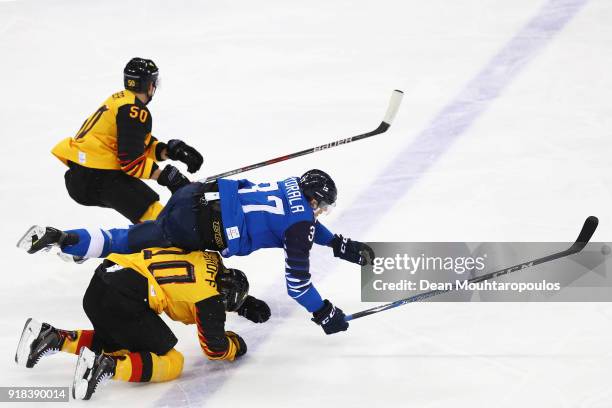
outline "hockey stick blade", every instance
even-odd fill
[[[217,174],[197,181],[204,182],[211,182],[217,179],[230,176],[291,159],[353,142],[384,133],[388,130],[395,118],[400,107],[403,96],[403,92],[399,90],[394,90],[392,94],[383,120],[377,128],[372,131],[362,134],[338,140],[322,145],[300,151],[243,167]]]
[[[578,237],[575,242],[572,246],[568,251],[571,253],[576,253],[581,251],[585,247],[592,237],[598,225],[598,218],[594,216],[589,216],[585,221],[582,229],[580,232]]]
[[[400,107],[403,96],[403,91],[399,90],[394,90],[392,93],[388,108],[384,118],[382,121],[390,126],[394,120]]]
[[[349,138],[336,141],[326,145],[319,146],[319,151],[330,147],[334,147],[340,144],[345,144],[383,133],[387,131],[393,122],[401,104],[403,96],[403,91],[399,90],[394,90],[392,94],[383,120],[377,128],[370,132]]]
[[[594,216],[589,216],[585,221],[578,237],[571,247],[565,250],[533,260],[525,262],[506,268],[479,276],[468,280],[469,283],[485,281],[491,279],[514,272],[523,270],[538,265],[558,259],[580,252],[588,244],[598,225],[598,219]],[[451,289],[435,290],[418,294],[410,297],[393,302],[368,309],[345,316],[345,321],[349,321],[394,308],[410,303],[421,301],[428,298],[456,290],[456,286]]]

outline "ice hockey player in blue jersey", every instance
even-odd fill
[[[375,253],[368,245],[332,234],[317,218],[335,206],[337,195],[336,185],[328,174],[320,170],[310,170],[299,178],[291,177],[277,182],[256,184],[245,179],[239,180],[220,179],[213,183],[191,183],[180,189],[174,194],[156,220],[134,225],[127,229],[85,229],[61,231],[51,227],[34,227],[25,236],[31,238],[24,246],[31,254],[51,245],[59,245],[64,253],[80,257],[104,257],[111,253],[134,253],[148,247],[178,247],[188,250],[218,250],[225,257],[236,255],[243,256],[262,248],[284,248],[287,293],[312,314],[314,323],[320,324],[327,335],[346,330],[349,324],[344,321],[344,313],[329,301],[323,299],[312,283],[309,265],[309,254],[313,243],[331,247],[336,257],[362,265],[372,262]]]

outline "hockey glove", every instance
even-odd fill
[[[371,247],[364,243],[352,240],[336,234],[329,245],[333,248],[334,256],[348,261],[354,263],[361,265],[371,264],[376,255]]]
[[[245,341],[237,334],[231,331],[226,331],[225,333],[229,341],[230,341],[236,346],[237,350],[235,355],[235,359],[247,353],[247,347]]]
[[[238,314],[255,323],[261,323],[265,322],[270,318],[271,314],[270,308],[265,302],[254,297],[249,295],[245,300],[242,305],[237,311]]]
[[[327,335],[347,330],[350,324],[344,320],[345,316],[344,312],[339,308],[335,307],[330,301],[326,299],[322,308],[313,313],[313,317],[311,320],[322,327],[324,331]]]
[[[184,163],[187,165],[189,173],[194,173],[199,170],[203,162],[203,157],[196,149],[188,145],[181,140],[177,139],[168,140],[167,147],[167,155],[169,159],[179,161]]]
[[[190,184],[190,181],[175,167],[171,165],[166,165],[159,175],[157,180],[158,184],[168,187],[173,194],[179,189],[184,186]]]

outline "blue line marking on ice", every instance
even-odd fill
[[[351,231],[355,236],[363,234],[374,221],[382,216],[409,191],[451,146],[476,120],[517,76],[587,2],[587,0],[550,0],[539,11],[488,63],[463,89],[455,98],[438,113],[424,130],[409,144],[396,155],[371,184],[358,196],[336,220],[336,225],[350,225]],[[376,197],[376,212],[368,212],[368,217],[363,217],[363,206],[371,201],[371,197]]]

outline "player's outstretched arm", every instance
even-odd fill
[[[231,331],[225,331],[225,325],[226,313],[224,304],[221,295],[215,295],[200,301],[195,304],[197,317],[196,322],[198,330],[198,336],[200,345],[205,355],[211,360],[227,360],[232,361],[246,353],[247,349],[245,341],[237,334]]]
[[[309,272],[309,253],[314,239],[313,228],[313,223],[303,221],[292,225],[285,233],[285,239],[284,246],[286,255],[285,264],[285,271],[288,294],[310,312],[313,316],[312,321],[321,326],[326,334],[331,334],[347,330],[349,324],[344,321],[344,314],[341,309],[334,306],[327,300],[323,300],[319,293],[310,280],[311,276]]]
[[[292,225],[285,231],[284,238],[285,262],[285,272],[287,291],[290,297],[294,299],[307,310],[312,313],[320,309],[323,304],[323,300],[315,287],[310,280],[311,276],[309,270],[309,255],[313,242],[314,236],[313,232],[314,226],[312,222],[302,221]]]

